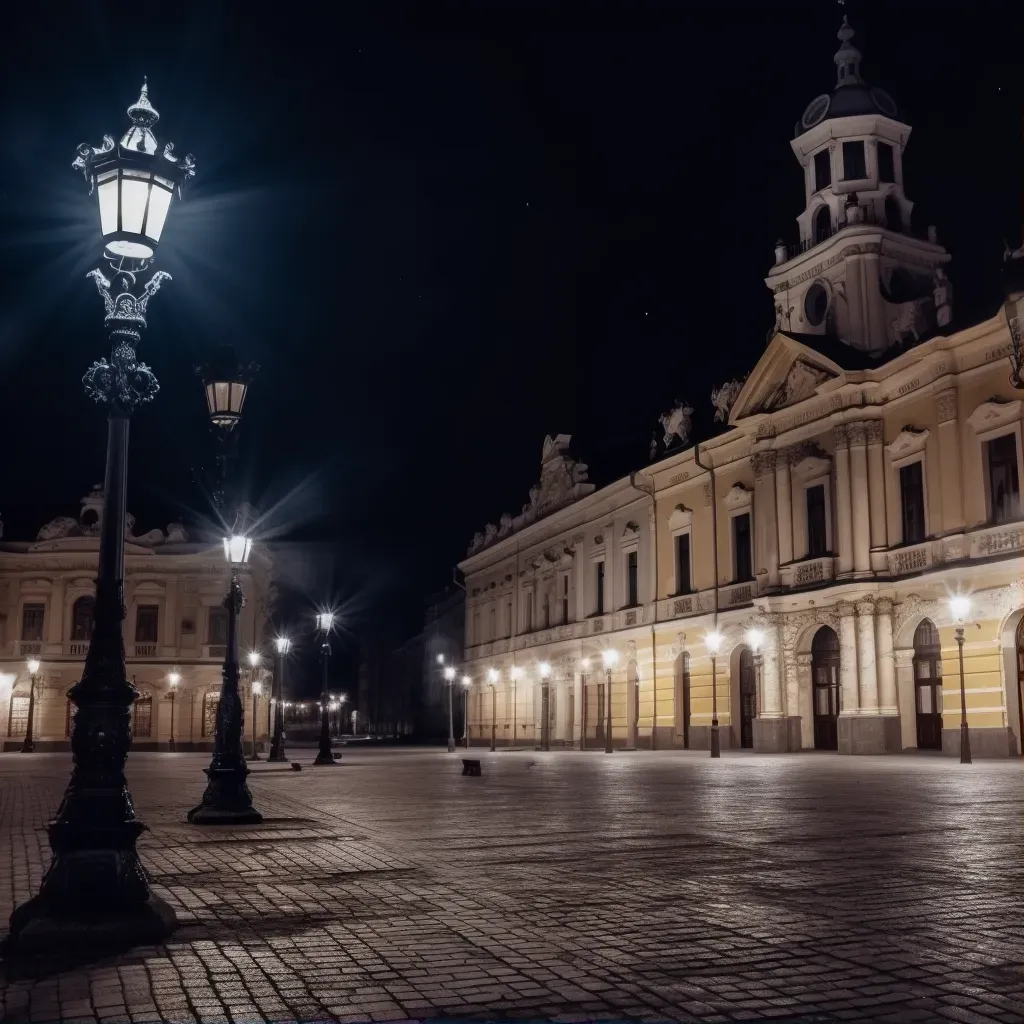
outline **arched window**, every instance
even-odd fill
[[[216,715],[220,697],[219,692],[211,691],[204,695],[203,702],[202,733],[202,737],[211,737],[214,735],[216,726]]]
[[[884,199],[884,214],[886,226],[894,231],[903,231],[903,221],[902,212],[898,202],[891,194]]]
[[[942,749],[942,693],[941,648],[939,635],[933,623],[927,618],[921,621],[914,634],[914,668],[917,744],[920,749]]]
[[[72,610],[71,640],[81,642],[89,641],[92,635],[94,619],[95,599],[91,594],[79,598],[75,601]]]
[[[134,739],[145,738],[150,738],[152,733],[152,697],[146,693],[136,699],[132,707],[132,734]]]
[[[815,749],[838,750],[837,721],[840,709],[839,672],[840,645],[838,635],[831,627],[822,626],[812,639],[812,685]]]
[[[833,233],[832,228],[831,213],[828,205],[821,205],[814,215],[813,224],[813,236],[814,244],[817,244],[829,238]]]

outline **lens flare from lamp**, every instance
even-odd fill
[[[181,678],[179,672],[173,671],[168,674],[168,683],[172,688],[176,687],[179,683]]]
[[[760,649],[764,641],[764,634],[762,630],[755,628],[749,628],[746,633],[746,639],[747,643],[755,653]]]
[[[456,674],[454,666],[445,666],[443,674],[445,679],[450,682],[454,679]]]
[[[717,654],[721,647],[723,642],[723,637],[720,632],[714,631],[709,633],[705,637],[705,645],[712,654]]]
[[[255,650],[251,650],[248,655],[248,659],[251,666],[255,667],[259,665],[261,661],[261,653]]]
[[[328,611],[318,613],[316,617],[317,627],[320,631],[326,633],[330,632],[333,627],[335,616],[333,612]]]
[[[277,637],[274,642],[276,649],[279,654],[286,655],[289,651],[291,647],[291,640],[286,637]]]
[[[34,675],[38,673],[40,666],[39,659],[28,659],[27,666],[28,670],[31,675]]]
[[[247,563],[251,552],[252,544],[252,539],[244,535],[232,534],[228,537],[223,539],[225,558],[232,566],[241,566]]]
[[[261,681],[257,680],[252,683],[252,691],[255,696],[260,696],[262,693],[262,685]]]
[[[591,666],[591,662],[589,658],[584,658],[581,662],[581,667],[583,671],[589,671]]]
[[[463,686],[469,688],[472,684],[472,679],[467,675],[463,676],[461,681]]]
[[[602,653],[602,658],[605,668],[611,668],[615,666],[619,659],[618,653],[615,649],[607,648]]]
[[[493,685],[497,683],[499,679],[499,674],[497,670],[493,668],[489,668],[487,674],[487,679],[489,684]]]
[[[539,673],[542,678],[547,679],[551,674],[551,665],[547,662],[541,662],[538,668]]]
[[[971,606],[971,599],[965,595],[954,595],[949,598],[949,605],[951,613],[956,621],[962,622],[966,619],[970,612]]]
[[[445,662],[445,658],[443,654],[438,654],[436,657],[436,663],[443,666]]]

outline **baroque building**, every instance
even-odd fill
[[[125,547],[126,576],[124,638],[128,676],[140,693],[132,709],[133,750],[166,750],[173,730],[176,750],[212,750],[215,714],[221,686],[221,667],[226,649],[227,611],[222,605],[230,580],[221,545],[191,541],[180,523],[134,536],[134,518],[129,515]],[[36,751],[69,749],[73,707],[66,693],[80,678],[91,634],[103,495],[99,487],[82,500],[79,518],[58,517],[41,528],[34,542],[0,541],[0,726],[3,750],[20,750],[27,728],[30,703],[29,659],[39,660],[32,729]],[[246,743],[252,742],[252,682],[261,682],[263,696],[256,704],[257,741],[264,745],[268,735],[270,685],[263,669],[251,669],[244,655],[250,649],[261,649],[269,636],[268,611],[272,593],[268,554],[257,547],[241,578],[246,600],[240,618],[241,675]],[[171,700],[171,673],[180,677]]]
[[[791,144],[806,181],[797,244],[778,243],[767,279],[777,318],[767,345],[751,372],[711,396],[726,429],[696,446],[689,443],[691,407],[682,402],[663,418],[666,448],[644,469],[597,491],[569,452],[567,435],[545,439],[540,481],[521,512],[476,535],[461,568],[467,588],[464,670],[473,678],[468,722],[473,743],[507,745],[604,745],[606,722],[616,747],[707,748],[716,705],[722,745],[777,753],[814,748],[850,753],[886,753],[925,747],[956,755],[960,748],[961,678],[950,596],[970,597],[963,649],[965,702],[974,756],[1019,756],[1024,728],[1024,555],[1022,395],[1011,383],[1007,355],[1018,355],[1024,287],[987,321],[954,330],[946,254],[931,226],[918,233],[903,180],[903,156],[911,131],[891,97],[864,82],[852,29],[843,19],[835,88],[807,105]],[[716,659],[705,642],[710,633],[724,637]],[[610,649],[618,660],[606,673],[601,656]]]

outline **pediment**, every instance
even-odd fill
[[[928,429],[920,429],[905,425],[902,430],[890,444],[886,446],[892,460],[902,459],[924,450],[929,434]]]
[[[780,332],[775,335],[746,381],[731,409],[729,421],[733,426],[745,417],[759,413],[770,413],[796,404],[814,395],[819,387],[828,382],[843,377],[844,372],[839,365],[791,336]]]

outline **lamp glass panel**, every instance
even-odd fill
[[[230,383],[218,382],[213,385],[214,391],[214,405],[212,411],[220,413],[228,410],[230,406]]]
[[[235,382],[231,384],[231,402],[230,407],[231,411],[237,414],[241,414],[243,404],[246,392],[246,385],[240,382]]]
[[[215,395],[214,389],[215,385],[214,384],[207,384],[205,388],[208,411],[211,417],[216,410]]]
[[[135,234],[141,234],[150,187],[148,182],[125,176],[121,182],[121,230]]]
[[[159,241],[172,199],[172,192],[159,187],[153,186],[151,190],[145,233],[150,238],[155,242]]]
[[[108,235],[117,231],[118,184],[116,173],[112,172],[105,176],[107,180],[99,181],[97,189],[101,222],[101,234]]]

